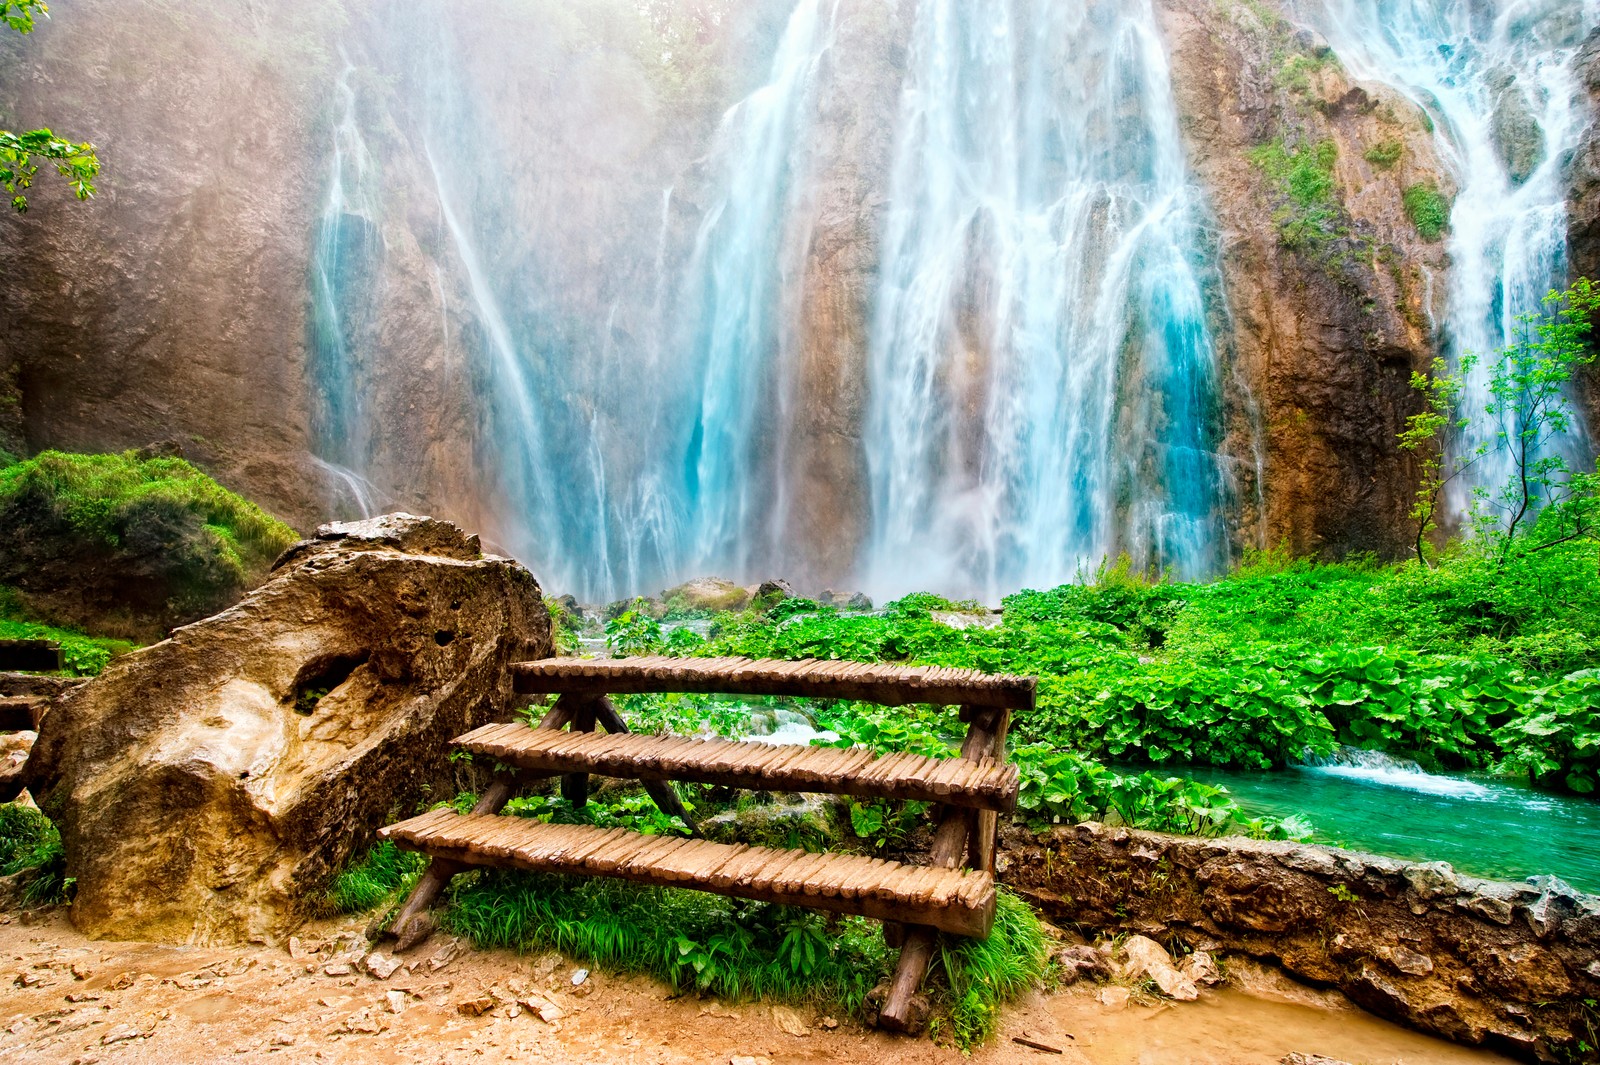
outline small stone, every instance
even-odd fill
[[[388,1011],[392,1014],[402,1014],[406,1008],[407,996],[405,992],[398,990],[390,990],[385,993],[385,998]]]
[[[101,1045],[107,1046],[144,1037],[146,1033],[130,1023],[117,1026],[101,1037]]]
[[[348,1016],[337,1031],[342,1034],[380,1034],[383,1029],[383,1023],[381,1017],[374,1016],[373,1007],[365,1007]]]
[[[23,988],[29,988],[36,987],[42,984],[44,979],[42,975],[38,973],[30,971],[24,971],[18,973],[13,982],[15,986]]]
[[[297,937],[291,936],[288,942],[288,951],[292,960],[301,961],[308,960],[311,956],[312,952],[306,948],[302,941]]]
[[[1153,980],[1164,995],[1177,1000],[1192,1001],[1198,998],[1199,993],[1194,981],[1175,968],[1167,951],[1156,942],[1144,936],[1135,935],[1128,938],[1123,945],[1128,960],[1123,969],[1124,975],[1133,979],[1148,978]]]
[[[1215,986],[1223,981],[1223,977],[1212,955],[1205,950],[1197,950],[1183,958],[1179,965],[1179,971],[1197,984],[1203,984],[1207,986]]]
[[[114,978],[107,985],[107,989],[113,991],[123,990],[133,986],[137,978],[136,974],[132,972],[123,972]]]
[[[1109,1013],[1125,1009],[1131,996],[1130,992],[1127,988],[1118,986],[1109,986],[1101,989],[1096,997]]]
[[[89,979],[93,974],[94,970],[82,962],[74,962],[70,967],[70,971],[74,978],[80,981]]]
[[[1280,1060],[1280,1065],[1349,1065],[1345,1062],[1320,1055],[1308,1055],[1295,1052],[1288,1054]]]
[[[773,1065],[772,1060],[765,1056],[735,1056],[730,1059],[730,1065]]]
[[[1061,970],[1061,982],[1066,986],[1085,978],[1100,980],[1108,978],[1111,974],[1111,964],[1106,954],[1090,946],[1084,945],[1073,945],[1065,948],[1058,952],[1055,959]]]
[[[1414,976],[1425,976],[1433,972],[1434,964],[1430,958],[1401,945],[1395,945],[1384,949],[1383,956],[1396,970],[1404,974]]]
[[[297,1037],[294,1034],[281,1032],[273,1035],[268,1043],[273,1046],[286,1047],[295,1045]]]
[[[558,1006],[541,998],[533,997],[525,1000],[524,1004],[531,1014],[548,1024],[555,1024],[565,1017],[565,1013]]]
[[[587,982],[573,989],[572,994],[574,998],[584,998],[591,994],[594,989],[594,985]]]
[[[809,1027],[798,1012],[790,1008],[781,1006],[774,1006],[771,1011],[774,1025],[782,1032],[791,1036],[802,1037],[810,1035]]]
[[[839,1021],[835,1018],[831,1016],[824,1016],[819,1020],[818,1025],[821,1029],[828,1031],[836,1030],[839,1026]]]
[[[436,972],[442,970],[454,961],[462,952],[460,940],[451,940],[432,955],[428,962],[429,970]]]
[[[574,971],[571,977],[570,982],[572,986],[577,987],[583,985],[587,980],[589,976],[589,970],[581,968]]]
[[[354,971],[352,964],[345,962],[336,962],[326,965],[323,969],[324,974],[331,977],[341,977],[350,975]]]
[[[1600,979],[1600,959],[1589,964],[1585,970],[1586,973],[1593,978]]]
[[[401,961],[395,957],[374,952],[366,956],[362,963],[367,972],[379,980],[386,980],[401,967]]]
[[[460,1014],[471,1017],[480,1017],[492,1010],[496,1004],[496,1000],[491,996],[485,995],[479,997],[462,1001],[457,1004],[457,1010]]]

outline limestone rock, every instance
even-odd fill
[[[397,516],[331,527],[285,554],[267,583],[222,614],[175,631],[170,639],[115,661],[101,677],[60,697],[46,717],[27,771],[43,806],[59,826],[77,889],[72,920],[89,935],[199,943],[237,942],[257,934],[279,939],[394,808],[410,808],[428,789],[453,786],[447,741],[508,709],[510,663],[551,653],[549,621],[536,580],[513,561],[476,557],[476,541],[443,521]]]
[[[751,600],[747,590],[729,580],[713,577],[706,577],[692,580],[662,593],[661,600],[669,612],[683,612],[696,611],[719,612],[742,610]]]
[[[1214,986],[1222,982],[1224,978],[1215,960],[1210,953],[1204,950],[1195,950],[1181,960],[1178,966],[1180,972],[1197,984],[1203,984],[1207,986]]]
[[[1142,935],[1131,936],[1123,945],[1126,959],[1123,969],[1124,976],[1136,979],[1150,978],[1167,997],[1183,1001],[1192,1001],[1198,998],[1199,992],[1193,980],[1176,969],[1168,952],[1156,942]]]
[[[1057,952],[1056,959],[1061,971],[1061,980],[1063,984],[1070,984],[1082,979],[1102,980],[1111,976],[1111,965],[1106,955],[1092,947],[1085,945],[1074,945]]]
[[[774,1026],[780,1031],[790,1036],[801,1037],[809,1035],[810,1029],[799,1013],[791,1008],[780,1006],[774,1006],[771,1011]]]

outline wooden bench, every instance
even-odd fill
[[[31,672],[55,672],[63,669],[63,658],[60,646],[50,640],[29,639],[25,640],[0,640],[0,671]]]
[[[910,1023],[910,1005],[932,959],[938,931],[986,938],[996,907],[994,864],[999,814],[1014,809],[1018,786],[1017,768],[1005,763],[1005,738],[1012,712],[1033,708],[1036,680],[967,670],[806,660],[798,662],[652,658],[614,660],[550,659],[512,667],[517,692],[560,696],[535,730],[521,723],[488,725],[456,739],[459,748],[492,759],[505,768],[469,815],[437,810],[384,829],[379,835],[430,857],[429,867],[391,925],[401,951],[421,941],[432,927],[427,912],[452,877],[475,866],[606,876],[867,916],[903,930],[902,950],[879,1023],[903,1031]],[[668,692],[854,699],[888,705],[959,705],[968,730],[958,758],[936,759],[900,752],[878,757],[870,751],[630,734],[609,694]],[[938,820],[927,866],[857,856],[710,843],[703,839],[669,785],[671,779],[754,789],[811,792],[939,803]],[[563,796],[581,806],[587,799],[589,774],[640,780],[664,812],[683,821],[688,838],[544,823],[498,814],[519,789],[559,775]]]

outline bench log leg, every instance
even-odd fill
[[[692,838],[703,838],[696,824],[676,793],[668,782],[659,780],[643,780],[642,785],[661,811],[670,816],[679,819],[686,827]],[[630,731],[617,708],[609,698],[603,697],[596,702],[597,722],[610,734],[626,733]]]
[[[386,931],[378,923],[368,929],[367,938],[374,941],[392,935],[397,941],[396,952],[407,951],[427,939],[435,927],[429,911],[453,877],[469,868],[464,863],[430,860],[428,866]],[[520,788],[538,778],[519,778],[510,774],[500,774],[475,804],[473,813],[497,814]],[[538,728],[560,730],[572,720],[575,708],[569,698],[563,697],[546,713]]]
[[[581,809],[587,804],[589,788],[589,773],[570,773],[562,776],[560,788],[562,797],[575,807]],[[589,733],[595,730],[597,718],[597,700],[592,697],[563,697],[577,699],[571,724],[571,731]]]
[[[937,942],[936,929],[920,925],[907,928],[903,947],[878,1022],[879,1026],[898,1032],[907,1032],[916,1027],[911,1008],[913,997],[919,989],[931,963]],[[981,821],[977,811],[945,806],[930,851],[930,866],[954,869],[968,853],[970,840],[975,847]],[[998,742],[1003,746],[1007,714],[1000,710],[986,710],[972,714],[972,722],[962,748],[962,757],[974,761],[990,755]]]

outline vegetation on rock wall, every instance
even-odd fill
[[[1451,206],[1450,201],[1439,189],[1437,185],[1430,182],[1422,182],[1407,187],[1403,195],[1403,204],[1407,214],[1419,233],[1425,240],[1434,241],[1440,239],[1449,224]]]
[[[142,639],[160,638],[167,628],[224,609],[264,576],[276,556],[297,538],[292,529],[223,487],[181,458],[142,458],[136,451],[117,455],[80,455],[46,452],[0,471],[0,524],[9,534],[0,546],[0,583],[15,589],[7,615],[16,618],[18,606],[38,621]]]
[[[95,193],[94,180],[101,168],[94,146],[88,143],[76,143],[57,137],[49,128],[16,133],[0,128],[0,187],[11,195],[11,207],[20,214],[28,208],[26,192],[43,165],[53,166],[72,188],[78,199],[86,200]],[[0,0],[0,22],[25,35],[34,29],[36,16],[48,17],[48,6],[41,0]]]

